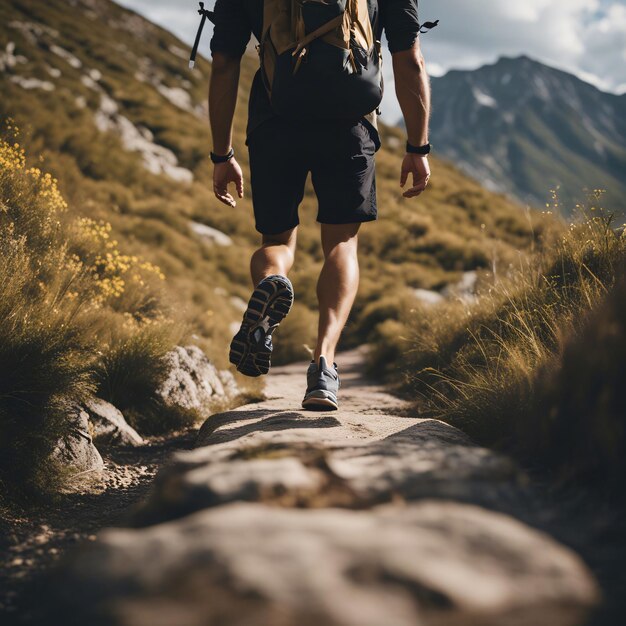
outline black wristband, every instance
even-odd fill
[[[428,143],[422,146],[418,147],[411,145],[407,140],[406,147],[406,152],[411,154],[415,154],[425,156],[431,153],[431,149],[431,145],[432,144]]]
[[[218,155],[210,151],[210,157],[211,161],[215,164],[219,164],[227,162],[235,156],[234,150],[231,146],[231,148],[227,155]]]

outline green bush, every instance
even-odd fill
[[[0,418],[0,472],[13,477],[37,478],[40,462],[50,454],[56,441],[65,433],[68,397],[80,402],[93,390],[88,369],[93,361],[89,343],[72,306],[41,295],[33,296],[30,282],[37,279],[31,264],[31,259],[21,243],[3,237],[0,243],[0,282],[2,294],[0,298]]]

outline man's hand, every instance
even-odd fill
[[[223,203],[232,207],[236,207],[236,201],[232,195],[228,192],[228,185],[233,182],[236,186],[237,192],[239,198],[243,198],[244,193],[243,186],[243,174],[241,168],[235,159],[235,157],[226,162],[214,165],[213,180],[215,196]]]
[[[409,174],[412,174],[412,187],[403,193],[403,197],[410,198],[417,197],[425,190],[430,178],[430,169],[427,156],[407,153],[404,158],[402,165],[400,185],[403,189],[408,179]]]
[[[420,49],[419,38],[417,38],[409,50],[399,51],[392,54],[392,58],[396,92],[405,122],[408,143],[414,146],[422,146],[428,143],[428,125],[430,114],[430,86],[424,59]],[[401,188],[405,187],[409,174],[412,174],[412,187],[403,193],[403,197],[410,198],[418,196],[426,189],[430,175],[430,170],[427,156],[407,153],[403,161],[401,173]]]

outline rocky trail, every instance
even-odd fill
[[[0,506],[0,623],[31,623],[33,608],[29,591],[33,581],[53,567],[66,553],[82,543],[95,540],[97,532],[108,526],[121,526],[127,524],[137,503],[145,497],[157,471],[176,450],[192,448],[196,434],[189,432],[165,438],[155,438],[140,447],[109,448],[103,451],[106,457],[104,471],[99,475],[91,476],[73,484],[51,501],[34,501],[18,506]]]
[[[76,539],[87,538],[50,574],[36,576],[30,591],[37,599],[28,623],[142,626],[301,626],[314,625],[380,626],[431,625],[566,626],[586,623],[586,615],[600,597],[594,577],[577,554],[538,528],[549,526],[549,515],[521,472],[509,459],[473,444],[462,432],[440,421],[409,417],[409,406],[363,375],[363,353],[356,351],[341,355],[341,409],[336,412],[301,411],[303,364],[274,368],[267,381],[268,400],[209,417],[194,440],[189,435],[151,450],[136,448],[126,454],[150,456],[142,475],[132,478],[123,499],[107,499],[106,491],[85,507],[92,522]],[[174,449],[178,450],[162,467],[148,490],[156,466]],[[108,529],[93,537],[98,527],[127,525]]]

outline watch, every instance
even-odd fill
[[[422,146],[417,147],[412,145],[407,141],[406,146],[406,152],[411,154],[415,154],[425,156],[431,153],[432,148],[430,142]]]
[[[225,155],[218,155],[210,151],[210,159],[214,164],[218,164],[227,162],[235,156],[234,149],[231,147],[230,151]]]

